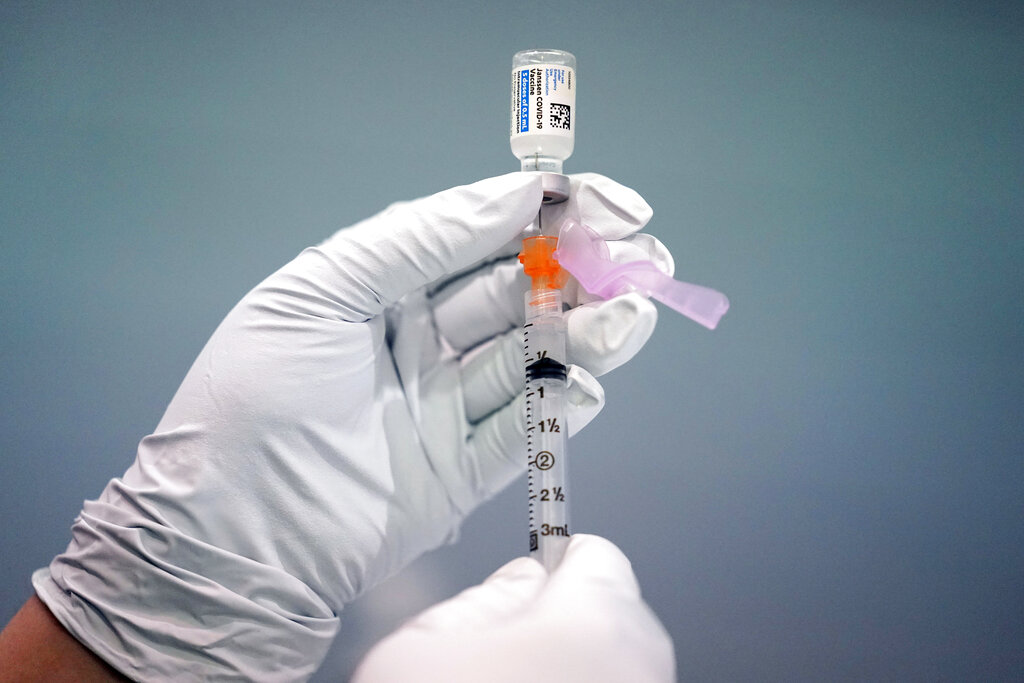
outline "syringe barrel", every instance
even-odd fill
[[[565,551],[570,536],[568,499],[567,454],[566,376],[567,368],[565,342],[566,327],[562,313],[561,292],[555,288],[530,291],[526,297],[526,394],[527,452],[530,524],[530,551],[550,572],[557,565]]]

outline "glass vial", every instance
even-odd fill
[[[576,59],[571,53],[550,49],[536,49],[518,52],[514,56],[511,82],[510,141],[512,151],[521,162],[521,170],[561,173],[563,163],[573,152],[575,127]]]

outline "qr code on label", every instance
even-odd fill
[[[564,104],[558,104],[552,103],[550,106],[550,125],[554,128],[558,128],[566,130],[570,130],[571,110],[570,105]]]

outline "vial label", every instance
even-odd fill
[[[511,138],[538,134],[569,138],[573,138],[575,119],[575,74],[572,68],[560,65],[538,64],[513,70],[511,86]]]

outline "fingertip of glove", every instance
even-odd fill
[[[571,354],[578,364],[584,367],[595,376],[600,376],[620,366],[635,356],[652,335],[657,321],[657,308],[647,299],[635,292],[604,301],[594,302],[571,310],[567,316]]]
[[[568,408],[568,419],[569,435],[574,436],[591,422],[603,408],[605,404],[605,392],[598,380],[586,370],[577,365],[570,365],[568,371],[566,393]]]
[[[577,365],[570,365],[567,374],[567,383],[569,398],[575,405],[588,405],[592,403],[599,403],[603,404],[605,397],[604,389],[596,378],[585,369]]]
[[[467,187],[479,190],[483,197],[489,197],[497,198],[511,206],[520,207],[525,211],[529,220],[535,216],[543,200],[542,180],[539,174],[519,172],[514,172],[478,181]]]
[[[443,207],[438,213],[443,215],[461,203],[463,208],[457,213],[472,218],[475,230],[485,232],[495,229],[502,235],[502,244],[531,223],[539,211],[544,197],[540,175],[518,172],[490,178],[434,195],[441,199]]]
[[[614,543],[602,537],[589,534],[573,534],[562,561],[552,575],[552,580],[570,580],[581,585],[590,584],[605,586],[612,586],[638,598],[641,591],[629,559]]]
[[[632,343],[636,345],[636,350],[632,352],[631,358],[650,339],[656,326],[658,318],[658,311],[653,302],[643,295],[636,293],[629,293],[612,299],[613,307],[622,315],[628,318],[632,326]]]
[[[653,210],[638,192],[607,177],[596,173],[583,173],[570,176],[574,189],[575,200],[579,207],[582,221],[607,239],[620,239],[634,233],[645,226],[653,216]]]
[[[483,185],[492,184],[496,186],[506,188],[507,191],[514,191],[519,188],[536,188],[538,193],[542,193],[542,179],[540,174],[523,172],[512,172],[496,176],[477,181],[474,185]]]
[[[637,233],[621,240],[608,243],[609,254],[612,260],[618,263],[627,263],[631,261],[649,260],[660,270],[671,277],[675,270],[674,258],[668,248],[656,237],[648,233]]]

